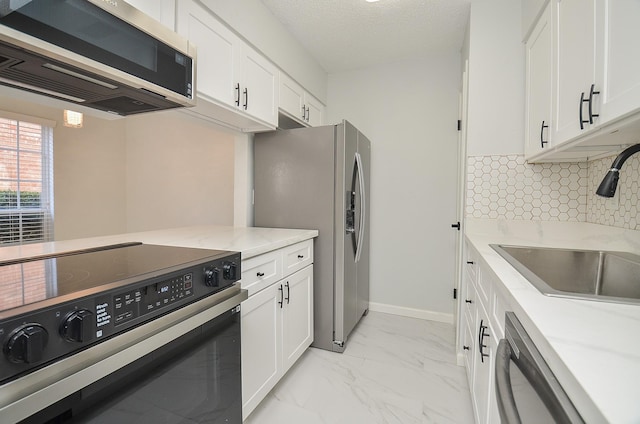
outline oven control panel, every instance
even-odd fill
[[[111,289],[29,313],[0,323],[0,340],[2,344],[2,354],[0,358],[0,385],[109,338],[191,303],[231,286],[239,279],[241,254],[232,252],[226,257],[163,275]]]

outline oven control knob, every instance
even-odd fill
[[[237,280],[237,265],[233,262],[224,262],[223,265],[223,278],[226,280]]]
[[[30,364],[38,362],[43,358],[43,353],[48,341],[48,333],[45,328],[38,324],[27,324],[13,331],[4,347],[4,353],[11,362],[18,363],[26,363]]]
[[[204,281],[206,286],[213,287],[218,287],[219,285],[219,279],[220,271],[218,268],[214,267],[209,267],[204,269]]]
[[[93,317],[93,313],[86,309],[82,309],[70,313],[65,318],[60,327],[60,335],[66,340],[70,342],[86,342],[92,340],[95,333],[95,321]]]

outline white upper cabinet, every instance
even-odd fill
[[[553,23],[553,46],[552,115],[548,146],[537,150],[532,140],[535,133],[534,119],[540,119],[533,112],[539,109],[538,101],[544,96],[530,92],[541,88],[528,85],[527,120],[532,126],[527,128],[525,150],[530,162],[587,160],[611,154],[630,144],[638,142],[637,134],[640,130],[640,52],[636,44],[640,37],[640,2],[636,0],[551,0],[551,13],[544,12],[539,19],[527,42],[527,57],[534,54],[530,49],[529,41],[534,39],[536,31],[550,19]],[[529,65],[526,82],[534,84],[536,79]]]
[[[126,2],[172,30],[175,30],[175,0],[126,0]]]
[[[249,132],[275,129],[277,122],[277,92],[278,70],[274,65],[248,45],[221,22],[206,8],[192,0],[182,0],[177,3],[176,30],[197,46],[197,66],[196,79],[197,107],[187,110],[205,118],[235,129]]]
[[[306,119],[307,123],[311,126],[319,126],[324,124],[324,106],[321,102],[311,95],[305,91],[305,99]]]
[[[551,7],[548,4],[526,42],[526,97],[527,101],[526,116],[526,136],[525,153],[529,157],[552,145],[551,137],[553,59],[553,27],[551,17]]]
[[[598,77],[603,82],[600,107],[599,111],[601,122],[606,123],[640,109],[640,48],[637,44],[640,40],[640,0],[601,0],[603,4],[599,8],[607,19],[603,26],[603,36],[596,49],[597,61],[604,65],[599,69],[603,73]]]
[[[324,105],[309,93],[306,90],[287,75],[281,71],[280,75],[279,94],[279,107],[281,112],[297,122],[305,126],[319,126],[324,124]]]
[[[263,121],[267,122],[276,126],[278,117],[277,110],[278,69],[263,56],[248,46],[244,44],[241,57],[242,75],[241,81],[242,93],[241,107],[250,114]]]
[[[583,131],[592,127],[597,119],[594,107],[599,98],[602,82],[596,81],[597,67],[595,55],[596,33],[596,21],[595,12],[597,0],[555,0],[557,17],[556,24],[556,73],[557,83],[556,106],[553,132],[557,143],[561,143],[577,136]],[[590,102],[592,113],[589,116]]]

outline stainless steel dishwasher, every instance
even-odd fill
[[[585,423],[578,412],[519,321],[513,312],[505,312],[505,338],[500,340],[497,351],[495,366],[496,395],[499,413],[503,424],[534,423],[538,424],[551,423]]]

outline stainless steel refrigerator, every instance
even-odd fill
[[[314,341],[312,346],[343,353],[350,333],[369,307],[369,245],[370,141],[349,122],[344,121],[337,125],[286,130],[257,134],[254,142],[255,225],[262,227],[317,229],[320,235],[314,240]]]

